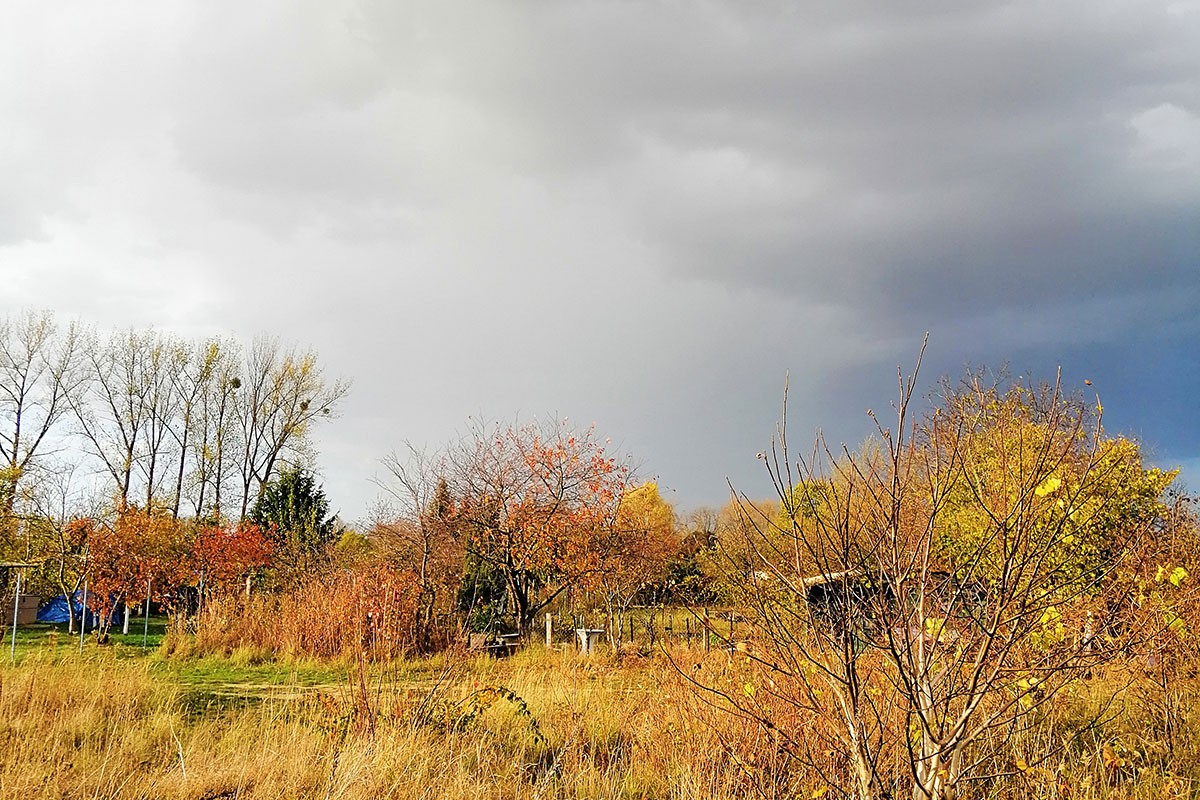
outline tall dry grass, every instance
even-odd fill
[[[479,798],[574,797],[579,798],[732,797],[728,763],[690,756],[697,744],[669,694],[662,693],[662,664],[619,667],[602,660],[544,651],[503,662],[465,658],[429,679],[394,682],[386,670],[334,688],[303,690],[216,712],[197,710],[155,664],[103,658],[30,659],[0,673],[0,714],[4,745],[0,759],[0,797],[195,798]]]
[[[418,587],[410,573],[381,565],[368,565],[351,570],[337,571],[311,576],[301,584],[281,592],[246,597],[238,593],[208,598],[198,614],[189,618],[178,616],[168,634],[167,648],[194,654],[227,655],[237,650],[256,650],[268,656],[338,658],[367,649],[375,658],[388,659],[413,653],[418,646],[417,625]]]
[[[590,658],[535,648],[506,660],[459,656],[428,663],[397,662],[381,668],[351,662],[344,684],[271,693],[247,693],[254,700],[238,707],[204,705],[172,678],[171,662],[68,655],[33,657],[0,672],[0,798],[344,798],[652,798],[691,799],[838,797],[849,783],[835,756],[806,766],[780,745],[779,735],[727,712],[720,697],[694,690],[692,680],[744,693],[749,671],[742,653],[675,651],[667,658]],[[1197,681],[1182,674],[1165,684],[1139,664],[1126,664],[1073,686],[1028,727],[1012,733],[1007,754],[992,765],[996,777],[971,788],[974,797],[1093,798],[1195,796],[1200,786],[1200,719]],[[819,742],[821,720],[802,717],[781,707],[774,723]]]

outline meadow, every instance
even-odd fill
[[[661,649],[649,655],[601,653],[585,658],[569,647],[550,649],[536,643],[503,660],[451,650],[436,656],[374,664],[354,657],[337,660],[274,659],[248,647],[213,657],[167,642],[143,651],[140,637],[101,647],[88,638],[81,655],[77,641],[54,631],[23,632],[15,663],[0,668],[0,796],[28,798],[173,798],[193,800],[272,798],[698,798],[704,800],[838,797],[851,790],[837,757],[798,770],[768,729],[733,714],[720,693],[696,690],[695,681],[734,695],[749,686],[749,658],[739,650]],[[971,796],[1067,798],[1192,797],[1200,786],[1200,714],[1195,670],[1181,669],[1168,681],[1143,661],[1120,661],[1073,684],[1011,737],[1011,751],[983,771],[992,777],[971,787]]]
[[[1198,499],[1173,485],[1178,473],[1148,465],[1136,440],[1105,432],[1099,398],[1064,385],[971,372],[920,401],[916,373],[901,378],[888,420],[854,450],[815,438],[810,457],[788,449],[786,409],[769,448],[758,453],[775,495],[759,502],[734,492],[725,506],[681,514],[605,435],[559,418],[497,424],[474,418],[456,439],[429,453],[409,445],[383,457],[385,501],[354,531],[338,517],[318,480],[306,431],[334,414],[349,384],[325,379],[315,356],[268,340],[192,342],[134,329],[104,340],[56,330],[47,314],[0,322],[2,439],[15,444],[31,420],[75,422],[64,440],[113,479],[103,499],[33,454],[0,469],[0,596],[70,594],[79,586],[103,620],[99,634],[78,638],[46,625],[21,629],[0,673],[0,798],[563,798],[961,800],[968,798],[1144,798],[1200,796],[1200,576]],[[118,634],[122,605],[171,614]],[[605,629],[596,654],[580,654],[573,631]],[[153,404],[137,387],[161,387]]]

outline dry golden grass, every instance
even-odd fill
[[[820,776],[789,763],[770,735],[719,710],[691,689],[686,676],[738,686],[742,667],[737,654],[675,652],[679,672],[663,657],[614,661],[534,648],[505,661],[463,657],[420,662],[396,662],[360,676],[353,662],[343,665],[347,679],[311,687],[298,683],[279,693],[254,691],[253,676],[247,677],[247,703],[210,706],[201,701],[182,675],[193,661],[122,660],[105,653],[34,656],[0,671],[0,798],[245,798],[372,798],[689,798],[719,800],[752,796],[779,797],[840,796]],[[1033,727],[1012,737],[1008,776],[974,788],[979,797],[1089,798],[1195,796],[1200,768],[1200,716],[1191,679],[1157,682],[1132,666],[1081,683]],[[219,667],[235,677],[243,667],[223,661]],[[837,764],[829,763],[825,774],[837,776]],[[1018,759],[1031,768],[1014,772]]]

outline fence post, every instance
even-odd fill
[[[145,607],[144,629],[143,644],[143,649],[146,649],[148,640],[148,625],[151,597],[152,579],[148,579],[147,586],[147,591]]]
[[[703,612],[703,629],[702,633],[703,639],[703,648],[704,652],[708,652],[710,647],[709,634],[710,628],[709,611],[707,607],[704,607]]]
[[[546,647],[549,648],[552,646],[552,616],[550,612],[545,613],[545,629]]]

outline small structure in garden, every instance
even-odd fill
[[[580,648],[583,654],[590,656],[594,651],[595,647],[601,636],[605,634],[605,629],[576,628],[575,630],[580,642]]]
[[[503,634],[496,634],[488,632],[479,632],[469,634],[468,645],[468,650],[472,652],[485,652],[495,657],[501,658],[510,655],[520,647],[520,634],[515,633]]]

